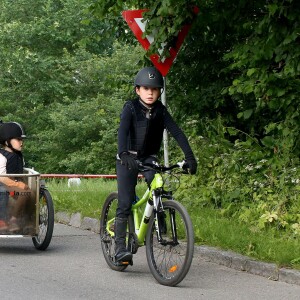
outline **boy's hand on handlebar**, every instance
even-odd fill
[[[129,170],[136,171],[138,170],[138,166],[137,162],[129,153],[125,152],[124,152],[120,154],[121,164],[126,166]]]
[[[188,158],[190,159],[186,159],[187,166],[189,170],[189,172],[192,176],[193,175],[196,173],[197,169],[197,160],[196,162],[195,158]]]

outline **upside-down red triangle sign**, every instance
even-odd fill
[[[148,10],[144,9],[142,10],[133,10],[123,11],[122,14],[123,17],[138,40],[144,49],[147,51],[154,40],[153,36],[148,35],[143,39],[143,34],[145,30],[146,22],[143,22],[143,18],[142,14]],[[169,49],[170,56],[166,58],[161,58],[159,54],[154,54],[150,56],[150,58],[155,67],[160,71],[163,76],[166,76],[170,69],[174,61],[185,38],[192,24],[185,24],[182,28],[178,35],[174,46]],[[194,13],[197,14],[198,12],[198,7],[194,7]]]

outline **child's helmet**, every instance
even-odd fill
[[[135,78],[134,85],[137,86],[155,87],[162,88],[164,87],[164,81],[162,76],[160,72],[154,67],[146,67],[139,71]]]
[[[7,122],[5,123],[0,123],[0,142],[3,143],[6,141],[7,141],[14,138],[26,138],[25,132],[20,124],[16,122]]]

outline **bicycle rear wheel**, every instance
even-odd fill
[[[181,282],[184,279],[190,268],[193,256],[194,248],[194,234],[191,220],[185,208],[179,203],[173,200],[169,200],[162,203],[166,217],[163,226],[161,224],[162,236],[163,242],[158,241],[157,233],[155,227],[156,222],[153,215],[150,220],[146,238],[146,251],[148,264],[151,272],[154,277],[160,284],[168,286],[174,286]]]
[[[114,270],[118,271],[122,271],[126,269],[127,265],[121,265],[115,262],[115,250],[114,227],[114,222],[118,200],[118,193],[113,192],[106,199],[102,209],[100,220],[100,233],[101,245],[104,257],[109,267]]]

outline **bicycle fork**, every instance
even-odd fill
[[[154,207],[155,229],[157,234],[157,238],[159,243],[165,246],[168,245],[174,246],[178,245],[177,232],[176,225],[175,210],[173,209],[169,209],[169,212],[168,217],[170,218],[170,222],[172,237],[169,241],[163,238],[163,234],[167,234],[167,224],[165,219],[166,217],[162,199],[161,195],[156,196],[154,195],[153,197]]]
[[[152,198],[149,198],[148,202],[147,202],[140,227],[138,230],[138,234],[139,238],[138,241],[139,245],[143,245],[151,215],[154,213],[155,228],[157,235],[158,242],[163,245],[170,245],[174,246],[178,245],[177,233],[176,224],[175,212],[173,209],[169,209],[168,217],[170,218],[170,223],[172,236],[171,240],[167,240],[163,238],[164,230],[166,230],[166,222],[164,219],[164,227],[159,217],[164,217],[164,211],[162,199],[160,191],[154,190],[152,193]]]

